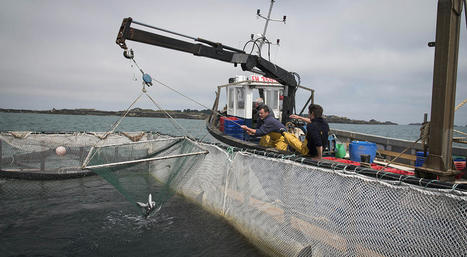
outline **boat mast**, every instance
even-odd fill
[[[260,12],[260,9],[257,9],[257,16],[262,18],[266,20],[264,28],[260,38],[257,40],[259,40],[259,44],[257,52],[259,56],[261,51],[261,50],[265,42],[267,41],[266,34],[269,22],[272,21],[277,21],[285,23],[286,21],[286,15],[285,17],[284,15],[282,20],[276,19],[272,19],[271,16],[272,10],[275,0],[271,0],[271,1],[267,17],[262,16]],[[252,33],[251,38],[253,41],[254,36]],[[279,43],[279,38],[277,41],[277,46]]]
[[[419,177],[435,179],[438,176],[440,180],[449,181],[453,181],[457,172],[452,169],[452,139],[454,119],[456,87],[458,60],[459,40],[462,9],[464,4],[463,0],[439,0],[438,4],[436,34],[436,42],[428,44],[435,47],[435,53],[432,96],[431,119],[429,137],[429,154],[423,166],[416,169],[416,173]]]

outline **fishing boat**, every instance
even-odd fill
[[[216,94],[216,98],[213,105],[212,113],[206,121],[206,125],[207,129],[211,135],[220,141],[229,145],[241,148],[262,150],[276,152],[281,152],[273,148],[269,148],[259,145],[259,138],[251,137],[238,126],[245,125],[249,127],[257,127],[255,123],[258,117],[254,117],[257,106],[253,99],[257,98],[262,100],[264,104],[268,106],[270,111],[273,116],[288,125],[291,131],[304,123],[297,123],[288,122],[287,116],[283,118],[284,113],[283,110],[288,108],[284,106],[283,99],[284,91],[286,90],[285,86],[272,79],[259,75],[250,75],[248,76],[238,76],[229,80],[231,83],[219,86]],[[309,102],[313,103],[314,95],[314,90],[303,86],[297,86],[309,94],[308,102],[302,107],[302,113]],[[223,110],[218,110],[219,104],[219,98],[221,94],[221,90],[225,90],[227,103]],[[303,135],[302,130],[296,130],[297,136]]]
[[[238,76],[218,88],[211,115],[207,121],[207,128],[213,136],[230,146],[209,146],[199,143],[208,153],[201,165],[180,176],[181,181],[175,182],[171,188],[216,214],[223,217],[261,249],[272,256],[422,256],[431,255],[458,256],[467,252],[465,213],[467,202],[466,185],[453,180],[458,173],[452,166],[452,137],[455,85],[460,14],[463,6],[462,1],[440,0],[438,10],[437,38],[435,43],[429,43],[436,47],[431,122],[424,125],[421,147],[412,143],[412,149],[422,149],[428,155],[422,167],[416,168],[413,175],[395,173],[382,169],[350,163],[311,159],[301,156],[289,155],[262,148],[252,139],[238,131],[225,129],[230,117],[247,125],[254,124],[253,110],[254,90],[263,90],[264,101],[272,107],[272,113],[285,124],[295,109],[295,94],[300,84],[297,76],[259,56],[248,54],[241,50],[203,39],[184,36],[203,44],[194,44],[139,30],[131,27],[132,19],[124,19],[116,42],[127,52],[126,39],[194,54],[240,65],[244,71],[251,71],[262,76]],[[390,139],[383,143],[383,154],[390,157],[400,157],[404,151],[395,156],[391,156],[401,144]],[[174,173],[154,169],[154,176],[165,182]],[[225,89],[227,106],[221,111],[219,105],[220,89]],[[346,138],[353,139],[363,136],[350,133]],[[314,102],[313,90],[307,89],[310,93],[309,102]],[[139,22],[135,24],[161,30]],[[181,34],[163,30],[176,35]]]
[[[451,156],[467,156],[467,149],[462,147],[452,147],[452,142],[466,143],[465,138],[452,138],[453,128],[453,104],[452,100],[444,102],[439,100],[438,94],[443,92],[441,87],[443,80],[447,83],[447,79],[442,72],[449,72],[452,79],[454,70],[443,71],[444,63],[448,62],[457,67],[457,55],[448,57],[438,57],[443,54],[438,54],[435,66],[436,76],[434,82],[433,93],[433,102],[438,104],[433,106],[432,115],[436,120],[429,123],[425,114],[423,126],[421,130],[420,139],[415,142],[390,138],[338,130],[331,130],[331,143],[325,151],[325,156],[331,156],[335,154],[337,138],[348,147],[354,141],[368,141],[374,143],[376,147],[374,155],[378,155],[378,160],[381,164],[386,166],[390,163],[400,169],[385,169],[398,172],[402,170],[409,171],[413,174],[415,166],[421,166],[428,155],[429,148],[437,148],[428,161],[436,159],[430,168],[418,168],[417,175],[422,177],[439,178],[446,180],[461,179],[463,175],[453,167]],[[303,86],[299,82],[295,88],[287,87],[270,78],[262,76],[260,71],[260,75],[239,76],[229,79],[229,83],[217,87],[216,97],[212,108],[212,112],[206,123],[207,130],[218,140],[229,145],[241,148],[278,152],[276,149],[264,147],[258,144],[258,139],[250,136],[239,128],[239,124],[254,127],[254,99],[259,96],[263,98],[265,104],[270,108],[273,115],[287,126],[288,130],[303,140],[302,134],[299,128],[304,126],[301,122],[288,119],[288,115],[296,108],[296,101],[283,101],[283,96],[286,92],[298,89],[305,90],[301,95],[310,95],[298,115],[302,115],[308,104],[314,104],[314,90]],[[452,31],[449,35],[444,32],[446,29],[442,27],[446,21],[448,13],[439,12],[438,17],[439,23],[437,40],[439,45],[444,45],[455,39],[459,32]],[[266,39],[266,33],[269,21],[280,21],[271,18],[271,12],[274,2],[272,0],[267,17],[261,16],[259,10],[257,15],[266,20],[263,32],[254,42],[258,41],[257,52],[260,56],[263,44],[270,41]],[[222,89],[224,91],[226,106],[223,108],[218,108]],[[455,95],[455,85],[450,85],[444,89],[447,93]],[[443,117],[451,117],[449,122],[440,123]],[[439,47],[439,51],[449,51],[447,47]],[[234,128],[225,129],[225,121]],[[442,131],[448,131],[448,135],[440,137]],[[455,108],[456,110],[466,103],[467,99]],[[354,160],[359,166],[360,157],[358,156]],[[451,51],[459,46],[450,45]],[[448,147],[441,154],[440,149],[444,147]],[[435,46],[435,42],[430,42],[428,46]],[[429,135],[429,129],[430,123],[433,128]],[[433,145],[429,147],[428,143],[430,138]],[[294,154],[293,149],[286,154]],[[444,108],[444,114],[438,111]],[[441,165],[439,159],[443,160]],[[326,158],[335,160],[335,158]]]
[[[17,168],[21,165],[47,167],[50,159],[52,168],[69,165],[94,172],[108,181],[146,217],[154,216],[175,192],[198,204],[207,210],[224,218],[262,251],[273,256],[463,256],[467,251],[467,185],[453,180],[457,173],[451,168],[452,148],[444,143],[450,143],[451,137],[438,131],[452,129],[452,119],[437,123],[439,109],[452,114],[452,102],[447,104],[434,98],[428,145],[429,154],[423,166],[416,169],[414,175],[400,174],[352,162],[348,163],[331,160],[318,160],[262,148],[253,139],[226,130],[222,132],[221,117],[240,119],[246,124],[253,123],[253,90],[263,90],[265,103],[271,106],[276,117],[285,123],[294,112],[296,91],[300,86],[297,76],[259,56],[215,42],[166,30],[125,18],[118,33],[117,44],[124,49],[124,56],[136,63],[133,52],[127,46],[125,41],[130,40],[186,52],[239,65],[246,71],[253,71],[256,75],[236,77],[220,88],[227,88],[227,107],[225,111],[217,109],[220,93],[216,97],[212,115],[207,122],[208,128],[215,137],[228,144],[219,144],[204,142],[188,136],[177,137],[158,133],[146,133],[126,135],[115,132],[119,120],[109,132],[98,134],[84,133],[64,134],[0,134],[8,155],[2,157],[2,170],[7,165]],[[439,0],[435,66],[435,79],[444,74],[456,75],[452,65],[444,65],[447,61],[457,63],[456,44],[446,46],[443,40],[457,39],[462,1],[452,0]],[[196,44],[134,28],[132,23],[195,40]],[[155,81],[138,66],[143,76],[143,90],[140,96],[145,95],[159,107],[146,90]],[[452,79],[442,85],[434,84],[436,95],[452,93]],[[155,180],[165,185],[163,192],[141,192],[141,188],[148,188]],[[458,22],[448,32],[444,26],[446,20]],[[309,102],[313,102],[313,89],[303,89],[310,93]],[[359,134],[347,134],[349,139],[358,139]],[[402,145],[396,144],[393,149],[386,149],[386,155]],[[441,113],[441,117],[454,117]],[[453,56],[445,57],[444,51]],[[59,146],[64,146],[69,155]]]

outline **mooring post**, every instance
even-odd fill
[[[426,159],[427,155],[428,149],[428,144],[424,143],[428,140],[424,139],[423,142],[423,146],[424,156]],[[424,121],[423,123],[424,125],[428,123],[428,113],[424,113]]]
[[[416,169],[417,176],[424,178],[438,179],[446,181],[452,181],[457,171],[452,169],[452,136],[453,130],[455,101],[458,60],[459,38],[460,32],[461,16],[463,4],[463,0],[439,0],[438,5],[436,30],[435,55],[433,79],[431,117],[429,137],[429,154],[423,166]]]

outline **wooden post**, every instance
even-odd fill
[[[209,117],[209,123],[214,126],[218,125],[213,123],[217,120],[218,113],[217,115],[219,99],[220,95],[221,88],[219,86],[216,93],[216,98],[215,100],[211,111],[212,111]]]
[[[462,0],[438,0],[438,6],[436,32],[434,72],[433,78],[432,101],[429,144],[429,154],[423,166],[415,170],[417,175],[424,178],[436,178],[437,175],[440,180],[453,180],[456,173],[452,168],[452,136],[453,130],[456,87],[458,60],[459,38],[460,31],[461,15],[463,4]]]
[[[428,140],[423,140],[423,145],[424,157],[427,157],[428,149],[428,144],[424,143]],[[424,125],[428,123],[428,115],[426,112],[424,115],[424,121],[423,123]]]
[[[0,140],[0,171],[2,168],[3,155],[2,152],[2,140]]]
[[[43,152],[41,153],[40,154],[40,171],[45,171],[45,161],[47,154]]]

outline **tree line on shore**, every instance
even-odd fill
[[[134,117],[155,117],[157,118],[166,117],[165,111],[175,118],[196,119],[206,119],[212,111],[208,109],[200,110],[193,109],[173,110],[165,110],[167,111],[137,108],[132,108],[127,116]],[[105,111],[87,108],[69,109],[64,109],[38,110],[12,109],[0,109],[0,112],[19,113],[31,113],[54,114],[79,115],[115,115],[119,116],[123,115],[126,111]],[[325,117],[329,123],[361,124],[390,125],[396,125],[398,124],[390,121],[381,122],[373,119],[368,121],[362,120],[355,120],[334,115],[327,115]]]

